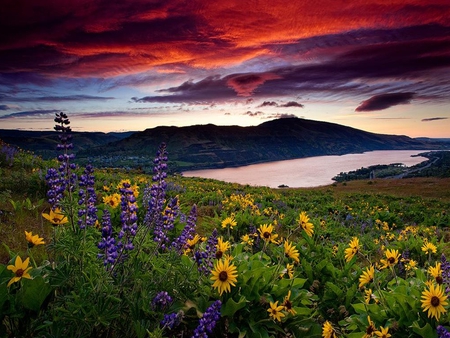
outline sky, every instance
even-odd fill
[[[0,129],[48,130],[53,128],[55,112],[64,112],[69,116],[73,131],[139,131],[158,126],[184,126],[198,124],[235,125],[257,125],[277,118],[294,117],[336,123],[375,133],[402,135],[413,137],[450,137],[450,0],[415,1],[411,0],[282,0],[226,0],[120,0],[3,0],[0,15]]]

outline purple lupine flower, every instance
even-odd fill
[[[47,170],[46,181],[49,186],[49,190],[47,194],[49,203],[51,204],[53,211],[56,207],[60,207],[60,202],[63,197],[65,191],[72,192],[74,191],[76,185],[77,175],[73,172],[76,168],[76,164],[69,162],[74,159],[75,155],[69,152],[73,149],[73,145],[70,141],[72,137],[71,134],[71,130],[69,126],[70,122],[66,114],[62,113],[55,113],[56,116],[54,120],[56,124],[54,128],[60,134],[58,135],[60,142],[57,146],[57,150],[63,152],[57,156],[57,159],[60,164],[58,169],[51,168]]]
[[[4,154],[5,158],[5,161],[9,164],[7,165],[12,166],[14,161],[14,158],[15,156],[18,152],[17,148],[4,144],[1,149],[1,153]]]
[[[197,209],[196,205],[193,205],[190,212],[189,216],[186,222],[186,225],[182,231],[182,232],[179,237],[175,239],[172,243],[172,247],[180,254],[184,251],[183,250],[187,244],[187,241],[193,239],[195,234],[197,217]]]
[[[405,262],[409,262],[410,256],[410,251],[408,250],[404,250],[402,253],[401,258],[398,262],[399,275],[403,275],[406,273]]]
[[[438,324],[437,329],[438,338],[450,338],[450,332],[446,330],[444,326]]]
[[[218,234],[217,229],[214,229],[211,234],[206,243],[205,251],[196,251],[194,254],[194,259],[196,260],[198,267],[198,271],[203,274],[208,275],[213,268],[213,262],[215,258],[217,248],[216,246],[218,242],[217,236]]]
[[[152,303],[153,310],[154,309],[158,309],[163,310],[169,307],[173,301],[172,296],[171,298],[167,291],[161,291],[153,298]]]
[[[122,188],[119,189],[121,196],[121,215],[120,215],[122,227],[121,231],[119,232],[118,239],[122,242],[124,250],[134,250],[133,241],[136,234],[138,228],[137,221],[137,213],[138,207],[136,203],[136,199],[129,183],[124,182]]]
[[[104,264],[107,269],[112,268],[116,262],[118,255],[118,249],[120,249],[120,245],[116,245],[116,240],[113,235],[113,230],[111,222],[110,214],[108,210],[104,210],[102,221],[102,239],[98,246],[98,248],[104,253],[99,254],[98,257],[103,259]]]
[[[177,313],[165,314],[163,319],[160,323],[160,324],[164,330],[165,327],[171,330],[178,326],[181,322],[183,316],[183,312],[181,311]]]
[[[143,223],[148,227],[154,229],[156,225],[160,226],[163,221],[161,215],[163,210],[166,192],[167,183],[164,181],[167,176],[165,171],[167,168],[167,155],[165,143],[162,143],[159,148],[156,156],[154,160],[155,165],[153,169],[154,174],[152,178],[154,184],[146,187],[144,191],[143,202],[147,207],[146,215]]]
[[[445,293],[448,295],[446,296],[450,296],[450,262],[448,262],[445,255],[443,253],[441,256],[441,267],[443,282],[444,285],[445,283]]]
[[[95,182],[94,171],[92,165],[88,164],[85,169],[83,175],[81,175],[79,182],[79,186],[85,189],[79,188],[79,199],[78,203],[81,207],[78,212],[79,219],[78,224],[82,230],[87,226],[93,226],[97,220],[97,209],[95,206],[96,200],[96,196],[94,186]]]
[[[202,318],[201,318],[198,326],[194,331],[192,338],[208,338],[208,334],[212,333],[214,328],[221,317],[220,312],[221,306],[222,304],[220,300],[216,300],[204,313]]]
[[[154,241],[157,242],[162,249],[165,249],[170,240],[169,237],[169,233],[173,230],[175,218],[177,217],[179,210],[178,197],[174,197],[168,204],[164,210],[162,217],[159,221],[155,223],[154,234]]]

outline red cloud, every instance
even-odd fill
[[[257,87],[261,85],[265,82],[269,80],[280,79],[281,77],[275,74],[267,73],[263,74],[257,74],[239,75],[234,77],[228,78],[227,85],[235,90],[238,96],[251,96]]]

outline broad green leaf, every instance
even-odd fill
[[[411,326],[411,327],[415,333],[419,334],[422,338],[435,337],[436,335],[436,333],[429,323],[426,323],[426,325],[422,327],[421,328],[416,320]]]
[[[20,292],[20,300],[23,306],[28,309],[38,312],[40,310],[43,303],[52,290],[51,286],[41,277],[37,275],[33,280],[23,279],[23,287]]]
[[[241,297],[238,302],[235,302],[231,297],[222,307],[221,312],[222,316],[227,316],[231,317],[239,310],[245,307],[247,303],[246,297],[242,296]]]

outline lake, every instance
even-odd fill
[[[342,172],[347,172],[373,165],[382,164],[402,163],[407,166],[411,166],[427,160],[427,157],[410,157],[427,151],[425,150],[390,150],[388,151],[374,151],[357,154],[349,154],[338,156],[321,156],[264,163],[232,168],[198,170],[182,172],[184,177],[198,177],[215,179],[227,182],[252,185],[253,186],[266,186],[275,188],[283,184],[292,187],[314,187],[332,184],[335,182],[331,178]]]

